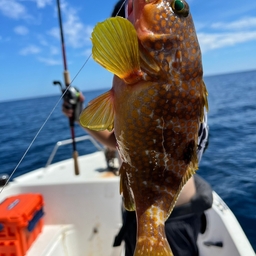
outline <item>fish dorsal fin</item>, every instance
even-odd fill
[[[91,130],[100,131],[108,129],[110,131],[113,129],[114,125],[114,108],[112,96],[112,91],[108,91],[91,101],[88,105],[82,112],[79,119],[81,125],[84,127],[91,129]]]
[[[113,17],[115,18],[110,18],[96,25],[93,31],[91,40],[93,45],[92,52],[93,59],[109,71],[113,73],[126,82],[131,84],[136,82],[142,77],[142,73],[140,69],[139,54],[138,40],[136,31],[134,27],[131,22],[121,17]]]

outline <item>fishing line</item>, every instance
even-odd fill
[[[30,149],[37,138],[48,121],[64,96],[69,89],[71,85],[72,85],[74,81],[81,72],[82,70],[89,60],[92,54],[90,54],[84,63],[78,71],[74,77],[69,85],[65,90],[56,103],[50,112],[46,119],[41,126],[32,140],[21,158],[18,163],[14,169],[11,173],[9,177],[4,185],[0,190],[0,194],[1,194],[13,176],[20,165]]]
[[[126,2],[127,1],[129,0],[124,0],[122,4],[117,12],[116,16],[118,16],[118,15]]]
[[[0,190],[0,196],[3,191],[15,173],[26,156],[28,152],[41,132],[48,121],[64,96],[69,89],[70,87],[81,72],[82,70],[88,62],[92,55],[92,52],[87,58],[70,83],[66,88],[61,96],[56,103],[53,108],[50,112],[46,119],[41,126],[32,140],[24,153],[18,163],[14,169],[11,173],[3,187]],[[118,13],[116,15],[117,17],[124,5],[127,0],[124,0],[121,6],[117,12]]]

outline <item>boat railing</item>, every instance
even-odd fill
[[[66,140],[58,141],[55,145],[55,146],[51,154],[48,159],[47,163],[46,163],[45,167],[48,167],[52,162],[54,158],[55,154],[56,154],[59,147],[67,145],[72,143],[73,142],[72,139],[68,139]],[[96,140],[89,135],[86,135],[78,137],[75,138],[75,142],[79,142],[83,141],[88,140],[100,151],[104,151],[104,149],[100,144],[96,142]]]

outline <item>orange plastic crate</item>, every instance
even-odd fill
[[[0,256],[24,256],[31,245],[41,231],[43,226],[43,199],[42,195],[38,194],[21,194],[14,196],[10,197],[3,201],[0,205]]]

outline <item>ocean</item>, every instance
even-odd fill
[[[214,190],[220,195],[236,216],[256,252],[256,71],[244,72],[204,77],[209,93],[209,104],[210,108],[208,118],[210,129],[209,145],[202,159],[198,173],[209,182]],[[19,162],[30,143],[58,100],[59,95],[39,98],[27,99],[0,103],[0,173],[11,173]],[[14,177],[44,166],[57,141],[70,138],[70,132],[67,118],[61,113],[61,104],[59,104],[16,171]],[[71,157],[73,147],[69,146],[61,147],[54,158],[55,162]],[[79,155],[87,154],[96,151],[95,147],[88,142],[77,143]],[[86,103],[107,90],[85,91]],[[77,125],[76,130],[76,136],[83,136],[86,132]]]

